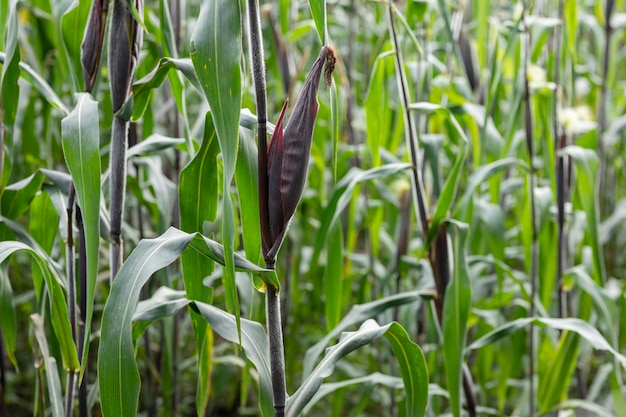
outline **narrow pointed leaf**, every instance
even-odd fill
[[[17,330],[16,312],[14,304],[14,296],[10,280],[6,268],[0,265],[0,327],[2,330],[2,340],[6,354],[12,365],[17,369],[18,364],[15,355],[16,348]]]
[[[47,386],[49,400],[53,417],[64,417],[63,406],[63,400],[62,389],[56,361],[51,355],[49,350],[42,317],[36,313],[30,316],[34,326],[35,338],[44,361]]]
[[[261,241],[260,228],[258,184],[258,171],[257,166],[258,162],[257,149],[255,142],[250,132],[242,129],[239,145],[239,149],[235,177],[238,191],[239,205],[241,213],[241,223],[243,240],[246,258],[252,262],[258,264],[261,260]]]
[[[388,309],[419,301],[432,299],[434,294],[433,290],[419,290],[417,291],[405,292],[382,298],[372,302],[354,305],[337,326],[322,339],[317,343],[308,349],[305,355],[303,363],[303,374],[307,375],[311,373],[318,358],[331,341],[352,325],[363,323],[366,320],[376,317]]]
[[[586,340],[594,349],[607,351],[612,354],[619,363],[626,369],[626,357],[615,350],[603,336],[589,323],[577,318],[521,318],[509,322],[495,329],[472,343],[466,350],[476,350],[507,337],[520,330],[529,326],[531,323],[543,327],[548,327],[559,330],[565,330],[576,333]]]
[[[318,36],[320,40],[323,45],[328,44],[327,21],[326,4],[326,0],[309,0],[309,3],[314,22],[317,30]]]
[[[224,248],[219,244],[196,233],[190,234],[171,228],[158,238],[142,240],[122,266],[113,284],[103,312],[101,339],[98,356],[98,377],[102,407],[104,417],[115,416],[134,416],[137,412],[140,384],[139,375],[134,350],[132,325],[141,289],[155,272],[167,266],[176,260],[189,245],[199,252],[215,261],[224,263]],[[235,266],[256,274],[274,285],[277,280],[275,271],[265,270],[236,255],[234,261]]]
[[[358,331],[345,333],[339,343],[327,350],[326,355],[298,389],[287,401],[286,415],[290,417],[296,417],[313,397],[320,387],[324,379],[332,374],[338,361],[351,352],[369,343],[384,335],[391,344],[393,352],[400,366],[407,397],[406,417],[422,417],[425,413],[428,394],[428,374],[425,360],[420,348],[409,339],[408,335],[402,326],[394,322],[384,326],[380,326],[373,320],[367,320]]]
[[[5,187],[1,196],[0,203],[0,209],[3,216],[14,221],[21,214],[28,209],[29,205],[37,193],[40,191],[44,178],[43,174],[39,171],[34,174],[22,180]]]
[[[153,273],[175,261],[194,236],[174,229],[170,229],[157,239],[142,240],[119,270],[104,309],[102,321],[101,338],[98,356],[98,377],[103,417],[133,416],[137,413],[140,383],[139,373],[134,355],[134,347],[132,337],[132,319],[136,309],[141,289]]]
[[[202,232],[204,222],[215,220],[217,214],[218,196],[218,177],[217,156],[219,152],[219,146],[211,116],[207,115],[205,122],[203,140],[200,148],[192,160],[183,170],[180,175],[179,194],[180,220],[181,229],[189,233]],[[198,353],[198,383],[196,407],[199,415],[204,415],[210,393],[210,376],[208,372],[211,368],[212,357],[209,345],[212,341],[206,321],[196,312],[191,312],[191,321],[196,340],[196,349]],[[185,251],[181,256],[184,283],[188,299],[206,302],[211,302],[212,290],[203,284],[203,278],[210,275],[214,268],[214,261],[204,256],[197,251]]]
[[[7,19],[6,33],[0,33],[4,40],[4,59],[2,59],[2,70],[0,73],[0,117],[2,121],[3,129],[6,129],[7,136],[5,139],[8,143],[12,143],[12,133],[18,107],[19,89],[18,81],[20,74],[19,68],[20,56],[20,50],[18,44],[18,18],[17,1],[11,0],[9,4],[8,16],[3,16],[2,19]]]
[[[55,334],[58,340],[61,350],[61,354],[63,361],[63,365],[67,370],[77,371],[79,367],[77,352],[72,336],[69,320],[68,310],[66,300],[66,296],[60,283],[59,278],[46,260],[40,256],[38,252],[24,243],[12,241],[4,241],[0,243],[0,265],[11,255],[18,252],[24,252],[31,256],[36,262],[43,274],[46,285],[48,289],[48,293],[51,309],[51,320]]]
[[[202,4],[198,22],[192,35],[191,46],[191,56],[200,84],[209,104],[222,155],[224,167],[223,177],[222,226],[222,241],[225,249],[224,254],[225,265],[223,282],[226,294],[228,308],[232,311],[239,322],[240,313],[234,271],[234,239],[235,235],[234,210],[230,192],[230,188],[235,169],[238,147],[240,110],[241,106],[241,14],[239,1],[221,0],[205,0]]]
[[[468,269],[465,256],[466,249],[465,247],[468,230],[467,224],[455,222],[448,224],[448,228],[454,230],[451,234],[453,263],[452,280],[448,285],[445,294],[442,322],[443,332],[443,347],[447,380],[452,412],[455,417],[461,417],[461,392],[463,360],[467,334],[467,322],[470,310],[471,296],[471,287],[467,273]]]
[[[351,201],[353,192],[358,183],[368,181],[386,178],[410,168],[410,164],[402,163],[392,163],[365,171],[356,168],[352,169],[349,173],[345,175],[341,181],[336,185],[331,198],[322,215],[320,228],[317,234],[312,261],[313,264],[316,263],[320,253],[326,240],[330,229]]]
[[[595,282],[601,285],[606,282],[606,269],[605,265],[603,247],[600,242],[599,231],[600,215],[598,207],[599,196],[600,190],[598,190],[596,180],[599,167],[599,159],[596,153],[591,150],[576,146],[568,146],[562,151],[566,154],[571,157],[576,168],[576,184],[574,190],[587,216],[588,231],[593,252],[594,270],[593,277]]]
[[[62,143],[66,161],[75,186],[78,204],[81,208],[85,233],[87,272],[87,300],[84,347],[82,354],[81,377],[88,362],[87,357],[91,336],[90,332],[95,294],[95,290],[98,271],[100,228],[100,222],[101,168],[99,150],[99,125],[98,106],[88,93],[77,95],[77,103],[75,109],[62,122]]]
[[[262,413],[264,417],[270,417],[274,415],[273,400],[271,385],[269,354],[269,347],[267,341],[267,335],[262,325],[256,322],[244,319],[240,321],[241,328],[236,321],[236,317],[213,306],[199,302],[194,302],[195,305],[198,310],[217,333],[222,337],[230,342],[240,344],[249,360],[253,363],[258,373],[259,381],[259,387]]]
[[[21,72],[21,76],[26,80],[41,93],[51,106],[60,110],[65,114],[69,114],[70,111],[51,86],[47,83],[45,79],[26,63],[20,61],[19,65]],[[4,64],[7,59],[7,54],[4,52],[0,52],[0,63]]]

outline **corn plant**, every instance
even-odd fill
[[[623,373],[626,366],[624,199],[624,53],[626,6],[623,0],[454,2],[423,0],[373,2],[226,0],[92,1],[0,0],[0,415],[109,416],[258,415],[266,416],[626,415]]]

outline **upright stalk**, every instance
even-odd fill
[[[110,159],[110,225],[111,257],[110,264],[112,281],[121,266],[123,255],[122,224],[126,183],[126,153],[128,146],[128,122],[118,113],[127,98],[139,52],[142,36],[141,28],[130,13],[124,0],[114,0],[113,5],[109,45],[109,64],[111,96],[113,109],[115,114],[112,131]],[[135,6],[141,16],[143,9],[143,0],[134,0]]]
[[[430,226],[428,220],[427,209],[425,201],[425,193],[420,168],[420,162],[418,158],[418,141],[413,119],[410,113],[410,104],[405,71],[394,22],[394,5],[390,2],[388,8],[388,13],[392,43],[396,52],[395,56],[398,85],[402,100],[405,119],[405,128],[412,165],[412,177],[413,195],[417,207],[424,238],[428,236]],[[447,235],[445,225],[441,224],[435,240],[428,249],[431,266],[434,274],[437,291],[437,297],[435,301],[438,323],[443,324],[442,318],[445,290],[449,281],[450,265],[449,261]],[[462,371],[462,387],[465,395],[468,412],[471,417],[476,416],[476,401],[474,397],[473,383],[469,368],[465,367]]]
[[[535,177],[533,167],[533,144],[532,121],[529,86],[527,74],[528,70],[528,63],[530,59],[530,34],[526,25],[525,16],[526,10],[524,10],[524,16],[522,20],[524,26],[523,63],[524,100],[525,128],[526,142],[530,168],[529,179],[529,192],[530,196],[532,237],[530,278],[531,282],[530,307],[529,316],[535,317],[535,299],[537,283],[538,257],[539,253],[538,242],[538,233],[536,221],[536,213],[534,192],[535,188]],[[529,415],[534,415],[535,404],[534,385],[535,363],[534,346],[534,327],[531,323],[528,345],[529,355]]]
[[[566,139],[565,132],[559,129],[559,122],[558,115],[560,83],[561,59],[561,27],[557,26],[554,30],[554,55],[555,57],[554,82],[556,86],[553,104],[553,136],[555,140],[556,170],[557,217],[558,238],[557,247],[557,301],[558,317],[565,317],[562,281],[564,266],[564,228],[565,214],[564,210],[565,196],[565,172],[564,157],[561,150],[566,146]],[[562,19],[564,12],[564,1],[560,0],[558,10],[558,18]]]
[[[606,128],[607,110],[607,98],[608,92],[607,87],[607,83],[610,61],[610,43],[613,30],[611,22],[611,17],[614,4],[614,0],[606,0],[605,9],[605,45],[603,59],[602,77],[600,99],[598,111],[597,144],[599,163],[598,188],[603,191],[606,178],[606,159],[604,143],[604,133]],[[600,212],[604,213],[607,209],[604,199],[600,199]],[[612,193],[602,193],[607,195]]]
[[[266,292],[266,306],[267,324],[269,336],[270,354],[270,363],[273,394],[274,409],[276,417],[282,417],[285,415],[286,395],[286,385],[284,355],[283,338],[280,308],[280,297],[275,288],[270,286]]]
[[[414,125],[414,121],[410,114],[408,90],[402,57],[399,48],[393,15],[393,6],[390,1],[388,8],[391,35],[393,44],[396,51],[395,56],[396,66],[398,73],[398,84],[403,103],[406,136],[409,146],[409,150],[412,167],[411,171],[412,175],[412,182],[415,192],[413,193],[424,237],[428,236],[429,223],[427,217],[427,210],[425,200],[424,188],[419,165],[416,131]]]
[[[267,112],[264,58],[259,10],[257,0],[248,0],[248,13],[250,40],[252,68],[256,97],[256,101],[258,136],[258,175],[260,219],[263,251],[265,255],[272,246],[270,235],[268,208],[268,200],[267,149]],[[266,317],[269,336],[270,360],[274,408],[276,417],[283,417],[285,413],[286,397],[286,389],[283,338],[280,308],[280,297],[276,288],[268,286],[266,293]],[[274,258],[266,258],[266,267],[273,270],[275,266]]]
[[[75,269],[74,265],[75,261],[74,252],[73,229],[73,209],[75,201],[75,191],[74,184],[70,182],[70,187],[68,199],[68,205],[66,210],[67,214],[67,233],[66,262],[67,274],[68,298],[67,302],[68,306],[69,321],[73,340],[76,345],[77,340],[76,311],[76,291]],[[67,379],[65,405],[65,417],[71,417],[73,414],[74,388],[76,375],[74,371],[70,370],[67,375]]]
[[[79,360],[81,364],[84,359],[82,356],[84,339],[87,330],[85,326],[86,322],[87,300],[87,273],[86,250],[86,240],[81,210],[77,205],[76,210],[76,220],[79,236],[79,245],[78,249],[79,253],[78,266],[79,298],[79,329],[78,346]],[[88,380],[88,367],[85,367],[82,380],[80,382],[78,394],[79,417],[88,417],[88,400],[87,396]]]

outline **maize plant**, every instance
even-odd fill
[[[355,416],[626,415],[626,282],[626,224],[625,67],[626,3],[622,0],[493,1],[391,0],[385,2],[265,0],[96,0],[90,1],[0,0],[0,416],[106,417],[165,416]]]

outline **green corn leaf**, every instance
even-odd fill
[[[8,18],[3,15],[3,19],[7,18],[6,31],[6,35],[3,31],[0,36],[4,37],[4,52],[1,60],[3,64],[0,76],[0,116],[6,137],[5,138],[6,143],[12,143],[12,138],[13,126],[15,122],[18,105],[19,89],[18,81],[20,74],[19,68],[20,58],[20,49],[18,46],[18,18],[17,1],[12,0],[7,3],[9,3]]]
[[[134,416],[137,412],[140,383],[139,373],[134,355],[134,347],[132,337],[132,321],[141,289],[153,273],[175,261],[194,236],[171,229],[157,239],[142,240],[119,270],[104,308],[101,331],[101,338],[98,356],[98,377],[103,417],[124,416]]]
[[[59,97],[54,90],[45,80],[45,79],[26,63],[20,61],[19,65],[21,72],[21,76],[31,84],[48,102],[51,106],[61,111],[65,114],[69,114],[70,111]],[[7,58],[7,54],[4,52],[0,52],[0,63],[4,64]]]
[[[22,180],[5,187],[1,196],[0,203],[0,211],[4,217],[13,220],[17,219],[18,216],[27,210],[31,202],[41,188],[44,178],[43,174],[38,170],[36,173]]]
[[[313,406],[317,403],[324,397],[330,394],[338,394],[339,390],[356,385],[381,385],[395,389],[403,389],[403,382],[401,378],[387,375],[377,372],[365,376],[343,380],[339,382],[327,383],[322,384],[315,395],[311,399],[304,408],[301,415],[307,415]]]
[[[62,392],[62,388],[55,359],[51,355],[49,350],[43,321],[41,316],[33,313],[30,317],[35,329],[35,338],[45,364],[45,370],[47,385],[48,396],[50,401],[51,412],[53,417],[64,417],[64,400]]]
[[[286,415],[294,417],[299,415],[306,405],[313,397],[321,386],[323,380],[332,374],[336,365],[340,359],[358,348],[370,343],[384,335],[390,343],[394,354],[400,366],[407,398],[406,417],[422,417],[425,413],[428,395],[428,373],[425,360],[421,349],[410,340],[404,328],[397,323],[393,322],[385,326],[380,326],[373,320],[368,320],[355,332],[344,333],[339,343],[328,349],[325,356],[294,394],[287,401]]]
[[[169,149],[173,148],[185,142],[183,138],[172,138],[155,133],[133,146],[129,148],[126,154],[127,159],[128,159],[134,156],[145,155],[149,155]]]
[[[222,224],[222,241],[225,249],[224,254],[225,265],[223,282],[225,289],[228,309],[234,313],[238,323],[240,316],[234,269],[234,243],[235,235],[234,210],[230,190],[236,164],[239,134],[239,120],[241,104],[241,17],[240,2],[227,0],[205,0],[202,4],[199,18],[191,39],[191,57],[203,90],[209,104],[222,155],[224,167],[223,177]]]
[[[186,291],[175,290],[168,287],[159,287],[151,297],[138,303],[134,314],[132,318],[133,322],[144,321],[154,321],[173,316],[178,311],[193,301],[186,297]]]
[[[326,326],[329,331],[336,327],[340,320],[342,311],[342,304],[343,296],[342,292],[343,280],[343,262],[344,258],[343,237],[341,222],[336,222],[331,230],[327,249],[328,257],[324,274],[325,302],[325,306]]]
[[[433,290],[420,290],[408,292],[400,293],[367,303],[354,305],[350,310],[342,319],[340,323],[322,339],[307,350],[303,363],[303,375],[309,375],[312,371],[315,363],[321,354],[331,341],[338,336],[349,327],[363,322],[366,320],[376,317],[388,309],[416,302],[422,299],[427,300],[432,299],[434,294]]]
[[[222,337],[230,342],[240,344],[249,360],[253,363],[258,373],[259,383],[259,389],[261,408],[263,416],[268,417],[274,416],[273,399],[271,384],[270,364],[268,355],[269,349],[267,339],[267,335],[262,325],[256,322],[244,319],[237,323],[236,317],[213,306],[199,302],[195,302],[194,305],[216,332]]]
[[[467,335],[467,324],[471,302],[471,286],[468,275],[468,268],[466,260],[466,241],[469,228],[467,224],[454,221],[450,221],[446,224],[454,230],[450,233],[452,245],[453,267],[453,274],[451,282],[447,286],[444,302],[442,322],[443,332],[443,348],[446,367],[446,374],[453,416],[461,417],[461,391],[463,358]]]
[[[32,247],[20,242],[12,241],[4,241],[0,243],[0,265],[11,255],[18,252],[23,252],[31,256],[35,261],[43,274],[46,285],[48,289],[48,293],[51,309],[51,320],[54,330],[56,336],[60,345],[63,362],[63,366],[67,369],[73,371],[77,371],[79,367],[77,352],[76,347],[73,341],[66,300],[66,296],[60,283],[60,279],[48,261],[44,258]]]
[[[442,106],[426,102],[410,104],[410,110],[418,111],[428,113],[434,112],[443,114],[449,122],[452,129],[458,137],[458,145],[459,149],[456,150],[457,156],[452,168],[447,177],[442,191],[437,203],[429,229],[426,245],[424,246],[429,247],[439,231],[439,226],[450,210],[454,202],[460,178],[461,169],[467,156],[467,145],[469,141],[464,131],[450,110]]]
[[[259,263],[261,259],[261,244],[260,225],[258,183],[258,165],[257,148],[250,130],[246,130],[242,129],[240,136],[238,156],[235,175],[238,192],[239,204],[241,215],[241,221],[243,240],[246,258],[255,263]]]
[[[576,366],[580,343],[580,336],[572,332],[563,332],[557,346],[546,361],[548,365],[546,369],[540,370],[537,392],[537,405],[541,413],[547,412],[560,402],[566,399],[568,392]]]
[[[98,376],[103,416],[133,416],[137,412],[140,382],[134,350],[132,325],[141,289],[155,272],[167,266],[176,260],[189,245],[203,255],[219,263],[224,263],[224,248],[219,244],[198,234],[189,234],[174,228],[171,228],[158,238],[142,240],[119,270],[104,309],[102,322],[101,339],[98,356]],[[278,285],[276,272],[258,267],[235,253],[234,265],[237,269],[256,274],[268,285]],[[195,277],[199,282],[203,277]],[[246,337],[243,333],[242,340]]]
[[[192,160],[183,170],[180,175],[179,194],[180,220],[181,229],[189,233],[202,232],[204,221],[214,221],[217,215],[218,195],[218,170],[216,162],[219,146],[211,116],[207,115],[205,119],[204,137],[200,148]],[[199,415],[203,415],[206,409],[210,392],[210,377],[208,373],[211,368],[212,357],[210,347],[212,339],[205,320],[197,313],[191,312],[191,322],[194,330],[198,355],[198,385],[196,401],[196,408]],[[210,275],[214,268],[214,262],[196,251],[187,251],[182,254],[183,277],[188,299],[210,302],[212,294],[211,289],[203,284],[202,278]]]
[[[593,277],[595,282],[600,285],[606,282],[606,269],[604,259],[603,247],[600,243],[599,230],[599,220],[600,215],[598,207],[598,201],[599,191],[596,186],[596,181],[599,164],[599,160],[597,154],[591,150],[576,146],[568,146],[562,151],[567,155],[571,157],[576,168],[576,187],[574,187],[575,193],[581,205],[587,216],[588,231],[591,245],[593,251],[594,271]]]
[[[326,0],[309,0],[309,3],[314,22],[317,30],[318,36],[323,45],[327,45],[329,41],[327,25]]]
[[[168,287],[159,287],[150,298],[139,302],[132,318],[133,323],[133,341],[136,342],[152,322],[164,319],[172,316],[194,301],[186,297],[186,291],[175,290]],[[205,380],[207,388],[211,385]],[[200,407],[203,411],[206,408]],[[202,318],[202,322],[206,323]],[[202,388],[199,384],[198,388]]]
[[[171,69],[179,70],[191,83],[198,91],[202,91],[201,86],[192,63],[190,59],[178,59],[165,57],[160,59],[155,68],[148,74],[139,80],[133,83],[132,92],[120,113],[127,114],[132,113],[131,120],[136,121],[141,120],[151,99],[153,91],[161,86],[167,77]]]
[[[81,58],[81,47],[86,25],[88,21],[91,3],[86,1],[79,2],[73,1],[64,1],[61,5],[57,19],[57,25],[62,46],[62,50],[69,68],[71,69],[69,72],[77,92],[78,91],[84,90],[82,73],[83,74]]]
[[[75,108],[62,122],[62,143],[66,161],[75,186],[77,200],[82,212],[86,244],[87,280],[87,303],[85,328],[90,330],[92,318],[99,259],[100,219],[101,169],[99,150],[99,119],[97,102],[93,100],[89,94],[85,93],[77,95],[77,103]],[[81,378],[87,364],[87,357],[91,336],[88,330],[85,334],[82,356]]]
[[[377,57],[373,65],[364,106],[366,127],[366,133],[369,151],[371,152],[372,166],[377,167],[381,165],[380,156],[380,149],[384,142],[383,142],[391,129],[392,113],[388,105],[389,101],[386,81],[386,63],[393,58],[393,54],[389,52],[384,52]]]
[[[574,332],[578,334],[590,344],[594,349],[606,351],[613,355],[616,360],[626,369],[626,356],[622,355],[614,348],[610,344],[599,331],[586,321],[576,318],[521,318],[509,322],[497,328],[475,341],[467,347],[467,351],[475,350],[502,339],[510,336],[514,333],[533,324],[540,327],[548,327],[552,329]]]
[[[465,191],[455,211],[455,217],[459,217],[465,221],[472,221],[468,216],[469,206],[477,192],[480,185],[486,182],[488,178],[515,165],[528,169],[527,163],[517,158],[503,158],[486,165],[480,167],[470,176],[466,185],[465,186]]]
[[[322,215],[322,221],[316,239],[314,253],[312,260],[312,264],[316,263],[322,248],[327,238],[328,233],[343,211],[350,203],[356,185],[362,182],[385,178],[396,174],[409,168],[411,165],[404,163],[391,163],[365,171],[355,168],[343,177],[341,181],[336,184],[335,189],[329,202]]]
[[[13,291],[6,267],[0,265],[0,326],[2,330],[2,334],[5,351],[12,365],[17,369],[18,365],[17,361],[15,357],[17,333],[17,329],[16,312],[14,304]]]

